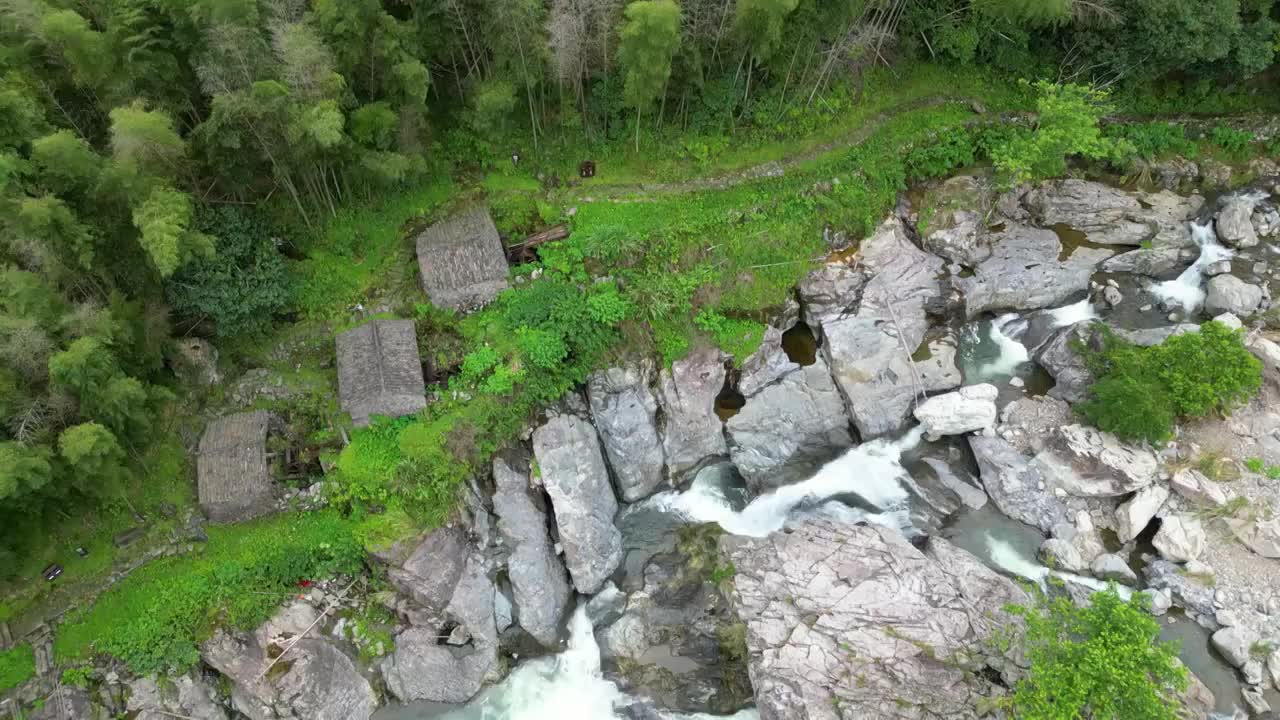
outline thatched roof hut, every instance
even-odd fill
[[[215,522],[240,521],[265,514],[272,509],[272,474],[266,446],[268,437],[278,423],[270,412],[258,410],[221,417],[209,424],[200,441],[197,463],[199,503],[208,517]]]
[[[428,227],[417,237],[417,252],[423,290],[435,306],[463,311],[474,309],[488,303],[500,292],[508,287],[508,265],[497,230],[486,207],[474,207]]]
[[[372,321],[338,335],[336,341],[340,404],[343,410],[349,413],[357,426],[366,426],[373,415],[396,417],[415,413],[426,406],[425,388],[414,323],[410,320],[381,319]]]

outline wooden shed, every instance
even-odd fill
[[[381,319],[372,321],[338,335],[336,340],[339,398],[342,409],[350,414],[356,426],[366,426],[374,415],[397,417],[415,413],[426,407],[425,388],[414,323],[410,320]]]
[[[417,251],[422,287],[430,300],[437,307],[462,311],[472,310],[488,303],[500,292],[508,287],[508,264],[497,230],[486,207],[474,207],[426,228],[417,238]]]
[[[209,424],[200,440],[197,462],[199,503],[207,516],[215,522],[241,521],[269,513],[273,508],[272,473],[266,444],[278,422],[270,412],[258,410],[221,417]]]

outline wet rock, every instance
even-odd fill
[[[218,701],[216,691],[204,682],[204,678],[189,673],[170,679],[173,688],[162,691],[155,679],[148,677],[136,679],[128,683],[127,704],[126,708],[133,720],[164,720],[176,716],[187,717],[193,720],[227,720],[228,714]]]
[[[1234,667],[1243,668],[1251,658],[1251,648],[1260,639],[1254,632],[1243,626],[1234,626],[1220,629],[1211,636],[1211,642],[1214,648]]]
[[[1156,550],[1166,559],[1176,562],[1186,562],[1198,559],[1203,552],[1207,541],[1205,532],[1200,521],[1190,514],[1178,514],[1165,517],[1153,541]]]
[[[1031,310],[1061,305],[1073,296],[1089,289],[1091,276],[1098,264],[1114,253],[1107,250],[1079,248],[1065,261],[1059,261],[1061,243],[1054,232],[1009,222],[1003,231],[992,236],[992,255],[976,266],[972,277],[952,279],[956,286],[964,294],[966,314],[970,319],[986,311],[1005,310]]]
[[[1048,567],[1069,572],[1078,573],[1087,571],[1089,566],[1072,543],[1060,538],[1049,538],[1043,542],[1039,549],[1039,555],[1043,563]]]
[[[668,473],[672,479],[678,480],[710,458],[727,456],[727,447],[723,432],[723,423],[715,413],[715,402],[724,385],[726,373],[724,365],[725,357],[717,350],[696,350],[684,359],[673,362],[671,369],[662,369],[659,380],[658,397],[665,419],[663,434],[663,445]]]
[[[1264,298],[1263,288],[1248,283],[1232,275],[1220,275],[1209,279],[1205,309],[1211,316],[1223,313],[1231,313],[1237,316],[1244,317],[1251,315],[1259,309]]]
[[[982,483],[991,499],[1002,512],[1010,517],[1048,532],[1055,526],[1066,521],[1067,511],[1065,504],[1045,488],[1042,472],[1038,465],[1031,464],[1012,444],[1002,438],[971,435],[967,439],[979,466]]]
[[[1060,429],[1056,441],[1034,459],[1041,467],[1044,478],[1054,487],[1060,488],[1069,494],[1084,497],[1114,497],[1142,489],[1156,480],[1159,466],[1154,454],[1149,448],[1126,445],[1114,436],[1083,425],[1073,424]]]
[[[556,553],[547,529],[547,509],[542,494],[531,489],[529,479],[529,457],[521,451],[508,450],[495,456],[493,463],[495,490],[493,501],[499,532],[510,553],[507,564],[517,619],[521,627],[544,646],[553,647],[558,643],[560,625],[572,594],[566,570]]]
[[[1227,523],[1234,536],[1243,544],[1256,554],[1268,558],[1280,558],[1280,516],[1274,516],[1267,519],[1234,517],[1227,519]]]
[[[823,355],[842,394],[854,422],[864,440],[897,431],[905,424],[913,399],[924,392],[950,389],[957,376],[948,373],[937,379],[913,364],[909,357],[921,346],[928,323],[924,307],[926,300],[941,295],[938,277],[943,261],[918,249],[910,242],[900,221],[892,217],[861,245],[862,263],[873,276],[864,288],[856,314],[823,324]]]
[[[1247,195],[1235,195],[1224,204],[1217,217],[1215,227],[1219,239],[1225,246],[1237,248],[1248,248],[1256,246],[1259,240],[1252,221],[1252,213],[1257,200]]]
[[[1044,182],[1027,194],[1023,201],[1037,224],[1046,227],[1059,224],[1066,225],[1086,234],[1091,242],[1107,245],[1138,245],[1156,238],[1161,230],[1184,223],[1197,212],[1204,202],[1198,195],[1184,198],[1168,191],[1152,194],[1134,194],[1096,182],[1072,179]]]
[[[1156,248],[1145,248],[1122,253],[1105,260],[1101,266],[1102,271],[1112,273],[1134,273],[1154,277],[1162,276],[1189,264],[1182,256],[1181,249],[1175,245]]]
[[[1213,318],[1214,321],[1224,325],[1233,330],[1241,330],[1244,326],[1243,322],[1236,316],[1230,313],[1223,313]]]
[[[1218,507],[1226,504],[1230,499],[1230,493],[1217,483],[1210,480],[1197,470],[1190,468],[1185,468],[1173,474],[1169,486],[1180,495],[1193,503]]]
[[[1230,273],[1232,269],[1232,265],[1230,260],[1221,260],[1210,264],[1205,267],[1204,274],[1209,277],[1214,277]]]
[[[1093,334],[1088,324],[1079,324],[1059,331],[1037,351],[1034,358],[1056,381],[1049,394],[1053,397],[1072,403],[1080,402],[1086,399],[1089,386],[1095,381],[1083,358],[1074,348],[1074,342],[1089,342]]]
[[[968,717],[992,690],[976,671],[988,662],[1000,666],[1004,658],[984,657],[983,638],[1012,621],[1002,609],[1007,603],[1026,603],[1027,597],[1017,586],[939,538],[931,536],[923,553],[892,529],[868,526],[846,526],[827,520],[807,520],[788,533],[776,533],[765,538],[726,537],[721,542],[737,570],[732,597],[735,613],[746,625],[751,679],[762,718],[831,718],[834,707],[846,718],[917,718],[927,714],[934,717]],[[858,682],[849,682],[850,663],[856,663]]]
[[[1271,707],[1265,698],[1262,690],[1253,687],[1249,687],[1242,690],[1241,694],[1245,704],[1253,715],[1257,717],[1270,712]]]
[[[997,417],[995,402],[999,390],[989,383],[964,387],[956,391],[932,397],[917,406],[913,413],[916,419],[923,425],[926,436],[936,438],[946,435],[956,435],[992,427]]]
[[[1120,542],[1127,542],[1137,537],[1146,527],[1164,505],[1170,494],[1169,490],[1161,485],[1153,484],[1138,491],[1133,498],[1118,507],[1116,511],[1116,531]]]
[[[1166,590],[1145,589],[1138,593],[1143,595],[1147,598],[1150,610],[1153,615],[1158,617],[1166,614],[1172,606],[1172,599],[1171,594]]]
[[[1124,559],[1118,555],[1106,553],[1097,557],[1091,564],[1091,571],[1094,576],[1103,580],[1113,580],[1128,585],[1137,585],[1137,576]]]
[[[1103,299],[1109,306],[1113,307],[1117,306],[1123,301],[1124,297],[1122,293],[1116,288],[1108,286],[1103,290],[1102,295]]]
[[[1191,572],[1190,568],[1185,569],[1177,564],[1161,559],[1154,559],[1146,564],[1144,571],[1149,588],[1168,591],[1176,603],[1194,613],[1211,618],[1215,613],[1212,575]]]
[[[840,451],[853,445],[849,420],[842,398],[822,357],[806,368],[789,362],[791,369],[779,380],[758,390],[746,398],[745,406],[725,423],[731,460],[751,487],[759,491],[789,484],[810,474]]]
[[[551,418],[533,433],[533,448],[547,493],[551,500],[567,569],[578,591],[587,595],[596,592],[619,564],[622,554],[621,535],[614,523],[618,505],[595,431],[590,423],[575,415],[560,415]]]
[[[654,370],[652,361],[644,362],[594,373],[588,380],[587,390],[592,416],[613,472],[619,495],[627,502],[634,502],[652,494],[664,480],[664,454],[656,423],[657,402],[650,387],[653,380]]]
[[[799,284],[799,292],[802,319],[812,328],[819,329],[822,324],[852,313],[856,310],[862,291],[868,279],[865,273],[842,261],[827,263],[810,272]]]

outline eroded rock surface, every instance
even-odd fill
[[[716,350],[696,350],[684,359],[675,361],[670,369],[663,369],[659,377],[658,397],[666,421],[662,436],[668,472],[673,479],[679,479],[698,468],[708,459],[728,455],[728,450],[723,431],[723,423],[715,412],[715,402],[725,383],[725,356]]]
[[[633,502],[651,495],[664,480],[664,454],[656,423],[657,402],[651,388],[654,372],[651,360],[631,365],[592,374],[587,384],[587,393],[595,426],[598,431],[617,485],[618,494],[627,502]]]

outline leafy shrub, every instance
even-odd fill
[[[1252,134],[1246,131],[1239,130],[1225,126],[1219,125],[1210,130],[1208,138],[1213,145],[1220,149],[1228,156],[1232,158],[1243,158],[1247,152],[1253,139]]]
[[[266,619],[301,580],[319,578],[338,573],[354,573],[360,569],[364,552],[352,532],[351,524],[331,511],[305,515],[287,515],[256,522],[208,529],[209,541],[199,552],[156,560],[140,568],[99,597],[93,605],[78,612],[61,627],[54,644],[55,656],[61,662],[83,661],[100,652],[125,662],[137,674],[148,674],[168,669],[183,670],[198,661],[197,645],[219,624],[248,629]]]
[[[695,324],[705,332],[713,336],[720,348],[734,356],[736,362],[740,365],[753,353],[758,349],[763,338],[765,326],[755,321],[728,318],[713,310],[708,309],[701,312],[694,320]]]
[[[936,141],[930,144],[912,148],[906,155],[906,167],[909,178],[920,180],[942,176],[956,169],[971,165],[975,162],[977,151],[976,137],[966,128],[955,128],[941,134]]]
[[[1023,720],[1073,720],[1084,717],[1136,720],[1174,720],[1180,716],[1180,694],[1188,685],[1187,671],[1177,660],[1177,644],[1158,642],[1160,627],[1147,610],[1144,596],[1137,594],[1127,603],[1112,589],[1093,594],[1090,605],[1081,608],[1064,595],[1049,601],[1041,595],[1035,607],[1014,606],[1006,608],[1026,621],[1025,646],[1030,666],[1029,675],[1018,683],[1009,702],[1013,715]]]
[[[1004,184],[1010,186],[1062,175],[1066,172],[1068,158],[1076,155],[1095,160],[1107,157],[1113,152],[1115,142],[1103,136],[1099,126],[1100,119],[1110,111],[1109,97],[1106,92],[1086,86],[1072,84],[1060,85],[1039,80],[1034,86],[1039,94],[1037,102],[1038,119],[1033,130],[1014,134],[1010,139],[992,149],[992,158]]]
[[[1200,331],[1173,336],[1156,346],[1142,348],[1107,333],[1100,353],[1085,352],[1086,359],[1097,379],[1090,389],[1090,398],[1079,407],[1085,417],[1096,426],[1125,439],[1162,443],[1171,437],[1175,420],[1180,417],[1201,417],[1213,412],[1227,412],[1253,395],[1261,387],[1261,364],[1243,345],[1240,332],[1212,320],[1202,325]]]
[[[0,693],[22,684],[35,675],[35,658],[33,649],[30,644],[22,643],[8,650],[0,651]]]
[[[259,212],[232,207],[216,207],[201,213],[198,224],[203,233],[217,237],[215,255],[197,258],[183,266],[166,284],[167,297],[175,312],[185,318],[211,320],[218,335],[224,337],[259,333],[268,327],[273,316],[287,304],[290,294],[284,260],[272,240],[279,234]]]
[[[1114,139],[1129,155],[1149,160],[1170,155],[1194,156],[1196,152],[1195,143],[1188,139],[1184,128],[1180,125],[1162,122],[1120,124],[1109,126],[1106,131],[1106,135]]]

